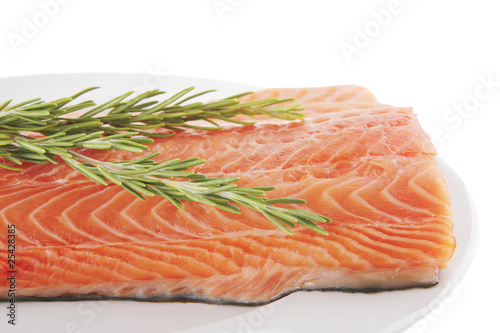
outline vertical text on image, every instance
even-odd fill
[[[8,236],[7,259],[7,264],[8,268],[7,273],[7,279],[9,283],[8,295],[7,315],[9,324],[14,325],[16,324],[16,276],[17,272],[16,267],[16,238],[15,234],[16,230],[14,224],[8,224],[7,229]]]

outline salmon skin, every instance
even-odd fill
[[[189,130],[167,138],[156,139],[148,153],[161,151],[157,161],[198,157],[207,162],[192,169],[211,177],[240,177],[238,184],[244,186],[275,186],[276,190],[267,193],[269,198],[292,197],[308,200],[306,205],[285,205],[319,213],[332,219],[331,223],[321,225],[329,234],[325,236],[303,227],[294,228],[292,236],[287,235],[257,213],[244,207],[239,215],[191,202],[185,203],[183,212],[161,198],[153,197],[141,201],[117,185],[103,186],[90,181],[63,163],[56,165],[26,165],[19,173],[0,168],[0,221],[6,231],[7,225],[16,225],[16,300],[128,299],[156,301],[190,301],[223,304],[256,305],[268,303],[298,290],[333,290],[366,292],[434,286],[438,281],[438,272],[447,266],[455,249],[450,199],[445,180],[435,159],[436,152],[411,109],[380,104],[368,90],[355,86],[336,87],[264,90],[242,98],[246,101],[271,97],[296,98],[305,109],[306,116],[303,122],[288,122],[258,117],[254,126],[234,127],[208,132]],[[138,154],[111,150],[83,152],[89,157],[110,161],[137,158]],[[0,233],[0,277],[8,274],[8,237],[5,231]],[[4,277],[0,282],[0,298],[7,299],[9,283]]]

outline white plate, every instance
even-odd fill
[[[17,324],[15,328],[7,324],[5,307],[0,305],[0,332],[50,332],[54,333],[71,332],[181,332],[185,333],[202,332],[233,332],[237,333],[258,332],[262,333],[321,332],[365,333],[370,332],[396,333],[410,325],[440,304],[460,281],[468,268],[474,255],[477,241],[477,218],[473,204],[463,183],[454,171],[444,161],[438,160],[451,192],[457,247],[453,260],[448,268],[440,272],[440,283],[434,288],[366,294],[355,294],[335,292],[297,292],[266,306],[255,308],[198,304],[170,303],[149,303],[129,301],[106,301],[50,302],[46,303],[30,302],[17,304]],[[217,88],[218,92],[205,97],[213,99],[259,88],[248,85],[207,79],[170,76],[155,76],[144,74],[55,74],[0,79],[0,103],[11,98],[18,102],[35,97],[41,97],[46,100],[67,96],[90,86],[102,86],[100,90],[92,92],[88,97],[100,102],[131,90],[160,89],[172,92],[195,85],[198,91]]]

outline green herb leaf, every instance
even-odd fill
[[[158,137],[167,137],[187,128],[201,130],[218,130],[222,128],[218,121],[233,123],[244,126],[253,125],[254,122],[234,117],[241,115],[252,117],[259,114],[290,121],[303,119],[304,114],[297,112],[303,110],[298,103],[286,103],[294,100],[273,98],[242,103],[237,99],[250,93],[244,93],[209,103],[197,102],[187,103],[214,90],[191,94],[193,87],[187,88],[162,101],[150,99],[165,93],[157,90],[148,91],[133,97],[131,91],[100,105],[90,101],[72,103],[79,97],[95,89],[91,87],[68,97],[49,102],[45,102],[38,98],[11,105],[11,99],[0,105],[0,158],[21,166],[25,163],[57,163],[61,159],[72,168],[96,183],[108,186],[108,181],[123,188],[142,200],[149,196],[161,196],[181,210],[183,201],[191,201],[210,206],[235,214],[241,214],[240,205],[258,212],[276,226],[288,234],[292,234],[290,228],[300,225],[322,234],[328,234],[314,222],[323,223],[331,222],[329,218],[307,211],[294,208],[275,207],[274,204],[305,204],[305,200],[293,198],[266,199],[265,194],[275,187],[241,187],[234,183],[240,179],[236,177],[210,178],[187,169],[206,162],[195,157],[184,160],[173,159],[167,162],[157,163],[153,159],[158,156],[158,152],[133,160],[112,162],[96,160],[85,155],[79,148],[98,150],[118,149],[138,153],[149,149],[148,144]],[[16,171],[23,169],[0,162],[0,168]],[[200,126],[199,121],[205,121],[209,126]]]

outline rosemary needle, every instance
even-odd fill
[[[111,162],[96,160],[77,152],[76,148],[99,150],[117,149],[140,153],[148,149],[147,144],[153,142],[155,137],[166,137],[189,128],[204,130],[217,130],[222,128],[219,121],[247,125],[254,123],[234,118],[240,114],[252,117],[259,114],[286,120],[299,120],[304,118],[299,104],[282,104],[292,100],[272,98],[242,103],[237,99],[251,93],[244,93],[209,103],[193,102],[193,99],[213,91],[209,90],[190,95],[192,87],[183,90],[162,101],[150,99],[165,93],[157,90],[148,91],[131,98],[131,91],[98,106],[91,100],[69,105],[75,99],[96,88],[90,87],[71,96],[50,102],[34,99],[12,105],[10,100],[0,105],[0,157],[12,163],[0,163],[0,168],[16,171],[25,163],[58,163],[57,157],[86,177],[102,185],[113,183],[122,187],[142,200],[149,196],[161,196],[181,210],[184,201],[193,201],[233,213],[240,214],[240,205],[259,212],[269,221],[288,234],[292,234],[290,228],[301,225],[322,234],[328,233],[316,224],[330,222],[329,218],[303,210],[278,207],[274,204],[306,204],[304,200],[292,198],[266,199],[265,194],[274,187],[242,187],[235,184],[238,178],[209,178],[188,169],[205,162],[195,157],[184,160],[173,160],[157,164],[153,159],[159,152],[133,160]],[[155,130],[160,128],[169,129],[169,133],[161,133]],[[200,121],[205,122],[206,126],[200,125]],[[78,112],[77,117],[69,115]]]

